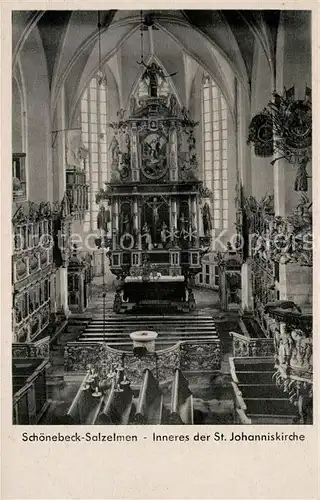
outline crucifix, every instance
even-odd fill
[[[152,209],[152,218],[153,222],[152,229],[153,242],[155,242],[157,238],[157,228],[160,217],[159,216],[159,208],[163,205],[164,201],[158,201],[158,197],[153,197],[153,201],[151,202],[146,202],[146,205]]]

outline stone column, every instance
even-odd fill
[[[112,249],[115,250],[117,249],[119,225],[119,205],[118,198],[114,198],[113,202],[112,219]]]
[[[136,123],[132,123],[131,128],[131,152],[130,150],[131,156],[131,169],[132,181],[135,182],[139,182],[140,180],[139,158],[138,149],[138,144],[137,135],[138,135]]]
[[[170,131],[169,150],[170,172],[170,181],[178,181],[178,159],[177,138],[177,133],[174,122],[171,123]]]
[[[198,199],[195,195],[192,199],[191,207],[192,215],[192,225],[196,233],[195,245],[199,248],[199,206]]]
[[[248,90],[244,88],[242,84],[239,84],[238,80],[235,80],[235,109],[236,119],[235,123],[236,133],[237,174],[239,181],[241,181],[245,195],[252,194],[251,163],[251,152],[250,148],[247,144],[247,136],[249,123],[250,111],[249,95]],[[242,310],[251,310],[253,306],[252,289],[251,264],[248,259],[246,262],[242,264],[241,275],[241,294]]]
[[[216,234],[217,229],[212,228],[210,231],[210,251],[213,252],[222,251],[221,245],[220,244],[218,248],[217,247],[215,239],[217,235]]]
[[[68,271],[67,267],[60,267],[57,272],[56,279],[57,306],[57,310],[63,312],[67,318],[70,314],[68,303]]]
[[[188,197],[188,201],[189,219],[188,225],[189,235],[189,242],[192,242],[192,230],[193,220],[192,209],[191,200],[191,196]]]
[[[141,197],[140,196],[138,200],[137,198],[137,204],[138,214],[137,218],[138,222],[138,249],[140,250],[142,249],[141,232],[142,227],[141,214],[142,206],[143,202],[143,198]]]
[[[176,231],[177,229],[177,202],[175,198],[173,198],[172,201],[172,230],[174,227]]]
[[[120,200],[116,199],[114,205],[114,221],[115,223],[114,228],[118,233],[119,229],[119,201]]]
[[[247,261],[242,264],[241,273],[241,294],[242,310],[247,311],[252,310],[253,306],[252,286],[251,267],[251,262]]]
[[[136,196],[133,201],[133,228],[135,231],[139,231],[138,211],[138,204]]]
[[[55,191],[54,196],[54,200],[61,202],[65,194],[66,190],[66,126],[65,93],[62,86],[59,96],[56,111],[56,128],[57,132],[53,155],[55,162],[55,176],[56,182],[54,182]],[[57,269],[56,278],[56,298],[57,312],[63,312],[67,318],[70,314],[69,305],[68,304],[68,280],[67,267],[61,267]]]

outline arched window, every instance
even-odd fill
[[[20,202],[26,201],[28,197],[26,149],[26,132],[25,122],[26,116],[22,89],[18,79],[13,78],[12,85],[12,170],[13,192],[13,201]],[[21,74],[19,78],[21,83]]]
[[[85,232],[97,230],[97,219],[99,206],[96,202],[96,195],[100,188],[105,188],[104,183],[108,180],[107,157],[107,88],[105,78],[101,78],[101,74],[93,77],[88,87],[83,94],[81,101],[81,118],[82,140],[84,144],[88,149],[89,153],[86,163],[86,175],[89,186],[89,209],[85,216],[84,227]]]
[[[207,75],[203,77],[202,90],[202,116],[203,138],[203,177],[205,185],[212,191],[214,200],[212,209],[214,229],[228,229],[228,181],[227,158],[227,105],[225,99],[213,79]]]

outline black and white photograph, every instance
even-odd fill
[[[286,425],[296,433],[313,424],[313,388],[312,279],[313,255],[312,228],[312,10],[213,10],[162,10],[25,10],[21,9],[12,11],[12,101],[1,104],[12,108],[11,287],[12,332],[6,332],[12,352],[12,425],[17,426],[73,426],[188,425],[233,426],[233,433],[250,432],[250,425],[268,425],[265,436]]]

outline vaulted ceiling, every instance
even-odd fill
[[[146,28],[143,34],[143,52],[146,60],[154,54],[169,73],[178,72],[171,80],[182,102],[187,104],[190,92],[192,80],[200,66],[210,73],[224,91],[227,99],[232,99],[233,75],[237,76],[244,85],[250,87],[255,42],[261,44],[273,73],[275,64],[275,51],[279,11],[185,10],[155,10],[148,12],[148,20],[152,19],[153,29]],[[19,11],[13,13],[13,57],[14,63],[32,28],[38,28],[41,37],[47,65],[47,71],[53,108],[62,84],[64,84],[71,101],[70,108],[74,108],[85,86],[96,71],[99,63],[98,22],[98,11],[81,11]],[[101,33],[101,59],[107,73],[111,72],[119,91],[121,105],[125,106],[142,68],[136,63],[140,60],[141,44],[141,18],[140,11],[111,11],[100,11]]]

